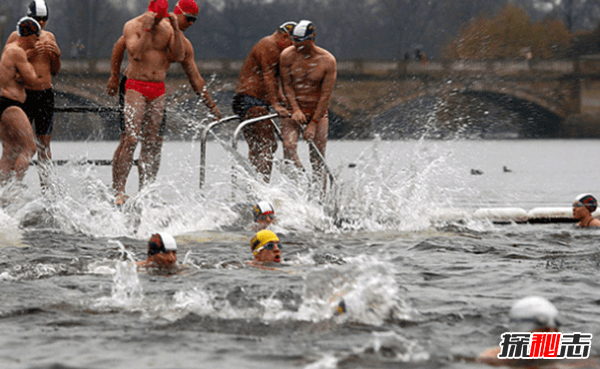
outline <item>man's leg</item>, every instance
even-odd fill
[[[287,118],[282,120],[281,126],[284,150],[284,158],[287,160],[291,160],[298,168],[302,169],[303,167],[297,153],[297,145],[299,137],[300,130],[298,125],[295,121],[290,118]]]
[[[134,90],[127,90],[125,97],[124,113],[125,121],[124,131],[121,137],[120,143],[115,152],[113,160],[113,188],[117,197],[117,202],[122,203],[122,198],[125,192],[126,182],[133,163],[133,155],[139,139],[142,121],[146,110],[146,99],[142,94]]]
[[[0,162],[0,183],[4,184],[14,173],[17,180],[21,181],[23,178],[32,158],[35,153],[36,147],[33,130],[30,123],[22,109],[15,107],[10,107],[3,113],[0,132],[0,136],[3,146],[3,153]]]
[[[143,121],[142,130],[142,139],[140,156],[138,164],[139,176],[139,188],[141,189],[147,185],[155,181],[159,168],[161,159],[162,137],[160,133],[160,128],[162,124],[165,102],[165,96],[163,95],[148,104],[148,111]]]
[[[49,188],[50,182],[50,174],[52,163],[52,158],[51,151],[50,147],[51,135],[36,135],[37,143],[38,172],[42,192],[44,192]]]
[[[324,185],[322,190],[326,191],[327,185],[327,175],[324,166],[324,164],[311,146],[310,151],[310,158],[313,174],[313,182],[318,183],[322,181]],[[317,126],[315,137],[313,141],[316,147],[325,160],[325,156],[328,134],[328,119],[327,115],[321,119]]]
[[[262,175],[263,180],[269,184],[272,169],[274,153],[277,149],[277,144],[273,127],[270,121],[266,120],[252,124],[244,129],[244,135],[249,147],[249,160],[258,173]],[[268,110],[263,107],[257,106],[249,109],[243,120],[245,120],[266,115],[268,114]]]

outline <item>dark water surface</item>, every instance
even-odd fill
[[[471,362],[482,350],[498,346],[500,334],[509,330],[507,315],[513,300],[532,294],[548,297],[562,313],[564,332],[600,333],[600,299],[598,292],[600,261],[600,230],[578,229],[571,223],[501,225],[467,216],[459,220],[442,221],[435,215],[445,208],[470,212],[481,207],[568,207],[579,192],[598,192],[599,171],[583,171],[590,162],[582,163],[579,158],[593,153],[598,141],[501,141],[489,142],[332,142],[327,157],[338,179],[338,188],[322,202],[303,185],[276,174],[270,187],[239,178],[243,190],[231,191],[228,156],[214,142],[209,149],[208,186],[198,191],[197,145],[180,143],[167,143],[157,184],[138,194],[135,168],[129,180],[130,202],[121,210],[112,207],[110,195],[110,168],[71,166],[57,168],[57,186],[46,196],[39,195],[35,170],[29,171],[19,197],[0,211],[0,368],[482,368]],[[282,237],[284,262],[277,270],[260,270],[247,265],[252,227],[242,209],[257,198],[269,199],[275,206],[279,223],[271,228]],[[136,270],[132,260],[144,260],[149,234],[164,230],[177,236],[180,268],[176,274],[155,270]],[[111,143],[58,143],[53,146],[56,158],[108,158],[116,146]],[[347,312],[336,316],[336,307],[343,298]],[[481,169],[484,175],[470,176],[471,168]],[[593,340],[592,356],[599,356],[598,344]],[[501,172],[504,164],[513,170],[509,173]]]

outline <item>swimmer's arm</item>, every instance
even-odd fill
[[[62,65],[61,58],[61,51],[59,47],[53,34],[48,32],[49,33],[50,43],[49,47],[50,53],[51,73],[54,77],[60,70]]]
[[[334,57],[331,54],[324,67],[325,69],[325,74],[323,79],[321,82],[321,91],[318,103],[310,123],[318,124],[323,117],[327,112],[327,110],[332,94],[336,80],[337,72],[336,62]]]
[[[215,116],[217,120],[221,119],[221,113],[208,92],[205,81],[199,72],[194,59],[194,52],[193,47],[190,42],[186,38],[185,47],[186,51],[184,60],[181,63],[182,67],[186,74],[194,91],[203,101],[206,106]]]
[[[113,96],[117,93],[119,84],[119,78],[121,67],[125,52],[126,48],[125,40],[124,36],[121,36],[114,45],[112,51],[111,55],[110,74],[109,80],[107,86],[107,93],[109,96]]]
[[[291,107],[293,112],[300,111],[300,109],[296,99],[292,84],[291,66],[292,58],[291,53],[293,48],[288,48],[281,53],[280,60],[280,74],[282,82],[283,91]]]
[[[274,109],[282,118],[286,118],[289,116],[289,112],[279,104],[278,89],[279,81],[276,77],[276,70],[279,59],[279,53],[275,48],[267,47],[259,56],[260,69],[262,70],[264,83],[268,99],[271,105]]]
[[[16,68],[18,73],[21,75],[22,79],[26,85],[30,85],[35,83],[38,77],[34,69],[32,64],[28,62],[26,54],[24,50],[15,48],[10,50],[8,57],[14,60],[14,64]]]
[[[179,29],[179,28],[176,16],[174,13],[169,13],[169,20],[171,25],[173,29],[173,34],[170,40],[169,45],[169,53],[168,59],[177,62],[182,62],[185,56],[185,51],[183,39],[184,38],[183,34]]]

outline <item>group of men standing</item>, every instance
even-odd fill
[[[149,184],[156,178],[160,164],[165,106],[165,79],[171,63],[180,63],[197,95],[201,97],[215,119],[221,119],[221,113],[211,97],[195,62],[193,45],[183,34],[197,20],[199,8],[195,0],[178,0],[173,13],[168,12],[168,0],[150,0],[147,12],[125,23],[122,35],[113,47],[107,93],[114,96],[119,90],[123,98],[120,141],[113,158],[112,176],[116,205],[126,202],[125,188],[128,175],[134,162],[133,157],[137,144],[142,142],[138,167],[140,188]],[[302,169],[296,150],[299,135],[313,142],[324,158],[328,129],[327,108],[336,78],[336,60],[330,53],[314,44],[316,29],[309,20],[297,22],[284,22],[273,34],[262,39],[252,48],[242,68],[232,104],[233,111],[243,120],[267,115],[271,106],[281,119],[285,158]],[[43,191],[48,185],[48,170],[51,165],[50,139],[53,125],[54,99],[51,81],[61,67],[61,53],[53,34],[43,30],[48,20],[48,7],[43,0],[33,0],[29,6],[28,16],[19,20],[16,31],[9,37],[0,62],[0,133],[4,150],[0,162],[0,185],[12,179],[22,179],[37,148],[31,124],[35,124],[38,158],[41,164],[40,177]],[[244,134],[249,146],[249,159],[266,183],[270,180],[274,153],[277,145],[271,121],[265,120],[246,128]],[[318,154],[311,151],[312,174],[325,182],[325,172]],[[129,63],[120,82],[120,70],[126,51]]]
[[[13,178],[19,181],[23,178],[37,147],[40,180],[42,191],[47,191],[49,184],[49,172],[51,165],[50,141],[54,120],[54,93],[52,89],[52,77],[57,74],[61,67],[61,52],[52,33],[44,30],[49,18],[49,10],[44,0],[34,0],[29,4],[26,17],[21,18],[17,24],[17,30],[9,36],[0,61],[0,136],[3,147],[2,157],[0,161],[0,185],[4,185]]]

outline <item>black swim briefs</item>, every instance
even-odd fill
[[[262,100],[248,95],[239,94],[235,94],[233,98],[232,105],[232,109],[234,114],[238,115],[239,117],[243,119],[249,109],[253,107],[259,106],[264,107],[269,111],[269,104]]]
[[[52,88],[40,91],[34,90],[26,90],[27,96],[24,106],[24,110],[28,118],[34,129],[35,135],[51,135],[53,129],[55,98]]]
[[[24,104],[18,101],[3,97],[0,97],[0,120],[5,110],[12,106],[16,106],[22,109],[24,108]]]

